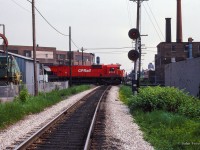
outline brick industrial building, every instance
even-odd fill
[[[164,42],[159,43],[157,46],[157,53],[155,56],[155,68],[156,82],[161,84],[165,84],[165,65],[171,63],[181,61],[198,57],[200,57],[200,42],[193,42],[193,39],[189,37],[187,42],[183,42],[182,39],[182,23],[181,4],[181,0],[177,0],[177,27],[176,32],[177,30],[176,38],[176,42],[172,42],[171,39],[171,18],[166,18],[166,41]]]
[[[41,47],[37,45],[36,50],[36,59],[41,63],[39,64],[48,65],[69,65],[69,52],[67,51],[56,50],[56,48],[54,47]],[[72,51],[72,65],[91,65],[94,63],[94,59],[95,57],[93,53],[84,53],[77,51]],[[33,47],[31,46],[25,46],[9,45],[7,49],[8,51],[9,52],[24,56],[28,57],[33,58]],[[0,49],[3,49],[3,47],[1,44]]]
[[[182,61],[184,60],[189,59],[188,42],[183,42],[179,43],[173,42],[169,43],[165,42],[161,42],[157,47],[157,55],[155,55],[155,69],[157,81],[158,82],[162,84],[164,84],[165,74],[164,66],[167,64],[175,62]],[[200,42],[193,42],[192,45],[192,56],[193,58],[200,57]]]

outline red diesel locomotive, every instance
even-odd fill
[[[107,84],[121,84],[123,80],[124,76],[124,70],[121,70],[120,67],[122,65],[118,64],[111,64],[107,65],[100,65],[82,66],[71,66],[71,73],[72,83],[76,84],[79,83],[88,83]],[[70,67],[68,66],[58,65],[60,66],[49,66],[51,74],[49,74],[49,81],[68,80],[70,79]]]

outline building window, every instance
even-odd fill
[[[9,50],[7,51],[13,53],[18,54],[18,50]]]
[[[24,52],[24,56],[29,57],[31,57],[31,51],[25,50]]]
[[[82,61],[82,56],[80,55],[75,55],[75,61]]]
[[[176,45],[172,45],[171,50],[172,52],[176,52]]]
[[[57,59],[65,59],[65,55],[63,54],[57,54]]]
[[[65,55],[64,54],[60,54],[60,59],[65,59]]]
[[[56,58],[59,59],[59,54],[56,54]]]

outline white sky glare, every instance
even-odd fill
[[[115,63],[121,63],[121,68],[129,72],[133,69],[133,64],[127,57],[128,52],[132,48],[120,49],[108,49],[111,48],[132,47],[132,42],[128,36],[128,31],[136,26],[136,3],[128,0],[47,0],[35,0],[36,6],[42,14],[56,29],[65,34],[68,34],[68,29],[70,25],[72,29],[72,38],[78,47],[87,49],[84,51],[90,53],[95,53],[95,56],[99,56],[102,63],[106,64]],[[165,18],[172,18],[172,41],[176,41],[176,0],[150,0],[142,2],[141,23],[141,34],[148,34],[148,36],[142,37],[142,44],[145,44],[146,49],[142,50],[145,54],[142,57],[142,68],[146,69],[149,63],[154,61],[154,56],[156,52],[156,46],[165,40]],[[0,0],[0,24],[5,24],[6,32],[6,36],[10,45],[23,45],[32,46],[32,23],[31,4],[26,0]],[[200,13],[200,0],[182,0],[183,37],[186,42],[188,37],[193,37],[194,41],[200,41],[199,33],[200,21],[198,20]],[[36,42],[39,46],[50,47],[55,47],[59,50],[64,50],[68,51],[68,37],[62,36],[54,30],[44,21],[40,15],[36,11]],[[72,45],[72,50],[77,50],[76,46]],[[107,49],[91,49],[93,48],[109,48]],[[2,27],[0,27],[0,33],[4,32],[3,31]]]

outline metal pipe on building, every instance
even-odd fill
[[[189,50],[188,48],[189,52],[188,50],[189,55],[189,59],[192,59],[193,58],[192,51],[192,43],[193,39],[191,38],[192,37],[188,38],[188,43],[189,45],[188,46]]]
[[[177,0],[177,33],[176,42],[178,43],[182,42],[182,15],[181,4],[181,0]]]
[[[167,43],[171,43],[171,18],[165,18],[166,20],[166,41]]]

